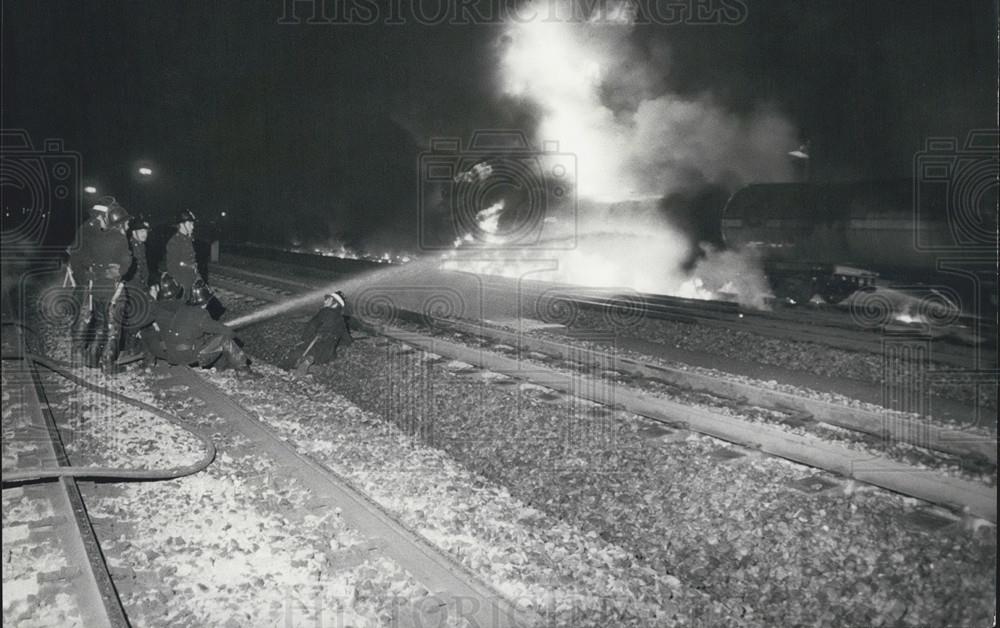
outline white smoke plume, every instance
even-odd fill
[[[735,298],[746,304],[760,304],[768,286],[755,261],[734,250],[722,254],[703,248],[705,257],[695,268],[704,278],[681,269],[698,245],[658,215],[656,200],[679,190],[708,183],[721,184],[733,189],[748,182],[787,180],[791,174],[787,151],[798,143],[795,129],[773,108],[762,104],[749,114],[737,115],[717,103],[710,92],[687,98],[670,91],[666,77],[669,67],[669,48],[640,48],[632,42],[633,16],[627,3],[612,6],[596,2],[601,14],[592,20],[536,20],[510,21],[502,38],[497,82],[504,95],[533,102],[541,110],[537,139],[559,142],[559,152],[574,154],[577,160],[578,244],[571,250],[557,255],[558,268],[545,278],[592,286],[619,287],[702,298],[720,298],[723,286],[735,291]],[[557,15],[578,15],[567,0]],[[553,15],[548,0],[537,11],[538,16]],[[498,274],[517,274],[519,270],[499,264]]]
[[[560,151],[575,154],[578,162],[578,196],[613,201],[663,195],[698,180],[734,184],[783,180],[791,174],[787,151],[798,144],[796,129],[770,107],[762,105],[750,115],[742,116],[727,112],[708,92],[692,99],[670,92],[664,76],[668,72],[669,52],[664,47],[651,52],[641,49],[631,41],[632,17],[628,3],[599,12],[591,22],[547,20],[514,21],[507,25],[501,44],[500,88],[507,95],[529,99],[539,105],[543,115],[537,133],[539,139],[559,141]],[[566,8],[555,15],[573,15],[569,0],[565,0]],[[540,5],[538,14],[547,14]]]

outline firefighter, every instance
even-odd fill
[[[90,268],[93,249],[96,241],[106,227],[106,215],[109,207],[114,201],[113,197],[103,197],[89,211],[90,218],[78,228],[74,244],[66,250],[69,255],[63,287],[73,289],[77,315],[72,327],[71,335],[72,349],[75,360],[79,363],[83,363],[88,330],[91,318],[92,304],[90,300],[92,285]]]
[[[165,263],[165,269],[178,283],[182,289],[180,298],[188,299],[192,296],[194,283],[201,278],[198,272],[193,237],[196,219],[193,213],[187,209],[178,213],[177,222],[177,233],[171,237],[166,246]]]
[[[349,336],[352,329],[353,308],[349,302],[347,302],[346,296],[342,290],[337,290],[334,294],[340,297],[340,301],[343,303],[342,308],[343,312],[342,312],[348,336]]]
[[[81,227],[80,240],[70,259],[71,276],[80,290],[80,307],[73,332],[74,355],[87,366],[93,368],[99,366],[107,374],[115,373],[127,292],[122,278],[132,265],[132,256],[125,233],[130,217],[125,209],[111,198],[108,205],[98,204],[95,208],[94,220]]]
[[[148,352],[147,363],[160,358],[173,364],[188,365],[198,364],[203,367],[232,368],[244,372],[249,372],[249,361],[235,340],[235,331],[210,317],[205,308],[211,298],[211,293],[204,285],[194,289],[187,303],[178,299],[181,288],[168,274],[160,282],[157,304],[150,325],[142,330],[141,335]]]
[[[157,359],[168,360],[162,334],[163,327],[169,324],[181,303],[178,299],[181,291],[180,287],[169,274],[163,272],[153,291],[156,301],[151,309],[145,312],[145,318],[139,322],[140,329],[136,335],[143,345],[144,353],[144,365],[150,367],[155,365]]]
[[[150,229],[150,225],[146,217],[140,216],[130,221],[130,246],[133,256],[133,264],[125,276],[125,280],[128,284],[148,293],[150,288],[150,275],[146,245]]]
[[[140,343],[137,335],[143,321],[147,318],[146,314],[153,308],[153,302],[157,288],[150,286],[150,275],[146,244],[151,225],[145,217],[140,216],[130,221],[130,237],[129,241],[133,258],[132,266],[124,278],[128,292],[125,325],[125,347],[128,352],[140,351]]]
[[[337,351],[340,346],[347,347],[353,342],[348,329],[344,314],[345,302],[340,293],[332,293],[324,296],[323,306],[307,323],[303,331],[299,348],[299,356],[295,365],[296,374],[305,375],[312,365],[328,363],[337,357]]]
[[[76,291],[78,304],[82,301],[90,260],[90,248],[104,228],[108,206],[114,200],[110,197],[104,197],[89,210],[89,219],[78,227],[74,243],[66,249],[68,256],[63,287],[71,287]],[[78,339],[74,334],[74,349]],[[82,309],[84,305],[78,305],[78,310]]]
[[[103,197],[89,211],[90,218],[78,228],[74,244],[66,250],[70,257],[67,266],[66,284],[77,286],[82,283],[90,262],[90,247],[106,227],[106,217],[109,206],[115,202],[113,197]]]

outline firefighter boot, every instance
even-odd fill
[[[124,300],[116,299],[109,304],[101,353],[101,369],[107,375],[114,375],[120,371],[117,363],[124,311]]]
[[[312,355],[307,355],[300,358],[296,365],[295,372],[296,375],[301,377],[308,374],[310,367],[314,364],[314,359]]]
[[[97,368],[100,366],[101,350],[102,342],[100,333],[83,349],[83,365],[89,368]]]
[[[73,361],[75,365],[88,365],[87,352],[87,340],[91,319],[90,310],[81,310],[73,324],[71,331],[71,346]]]
[[[238,344],[232,338],[228,338],[222,345],[223,353],[223,359],[232,367],[238,371],[249,372],[249,360]]]

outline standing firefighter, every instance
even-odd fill
[[[67,271],[66,283],[78,286],[83,283],[87,272],[87,268],[90,264],[90,249],[105,227],[107,214],[109,207],[115,200],[111,197],[105,197],[92,207],[89,211],[90,218],[78,228],[74,245],[67,249],[69,256]]]
[[[149,361],[160,359],[176,364],[188,365],[197,364],[203,367],[232,368],[241,371],[249,371],[249,361],[235,340],[235,331],[210,317],[205,308],[211,298],[211,292],[204,286],[195,288],[188,303],[178,300],[180,288],[172,278],[165,276],[161,281],[158,293],[158,301],[152,317],[152,323],[140,332],[147,350]]]
[[[141,216],[130,221],[130,243],[133,259],[132,265],[125,277],[128,295],[125,324],[125,349],[132,352],[140,350],[137,333],[143,321],[152,309],[155,290],[150,288],[150,273],[146,245],[150,227],[148,220]]]
[[[195,225],[195,216],[188,210],[183,210],[177,216],[177,233],[171,237],[166,246],[165,263],[165,271],[176,280],[182,290],[181,299],[189,299],[193,292],[193,286],[201,278],[198,272],[193,237]]]
[[[347,327],[344,315],[345,300],[337,293],[325,295],[323,305],[320,309],[307,323],[302,335],[301,354],[295,365],[295,369],[298,374],[305,374],[313,364],[323,364],[331,361],[337,357],[337,349],[341,346],[348,347],[353,341]]]
[[[77,359],[92,368],[100,366],[107,375],[115,372],[126,298],[126,289],[122,278],[132,265],[132,256],[125,233],[129,219],[127,211],[111,198],[106,206],[102,203],[95,206],[95,218],[82,226],[78,245],[69,259],[72,276],[79,291],[80,307],[73,331],[74,353]]]

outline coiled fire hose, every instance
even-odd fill
[[[153,481],[174,479],[194,474],[206,468],[213,462],[216,455],[216,447],[209,437],[183,424],[180,418],[159,408],[104,387],[89,382],[71,372],[68,365],[47,357],[27,352],[15,354],[2,354],[2,360],[23,359],[42,366],[85,388],[120,402],[133,406],[162,418],[194,436],[203,445],[205,452],[201,458],[192,464],[160,470],[134,470],[110,467],[88,466],[66,466],[4,471],[2,481],[3,486],[66,477],[126,481]],[[24,327],[18,323],[6,323],[2,325]]]

